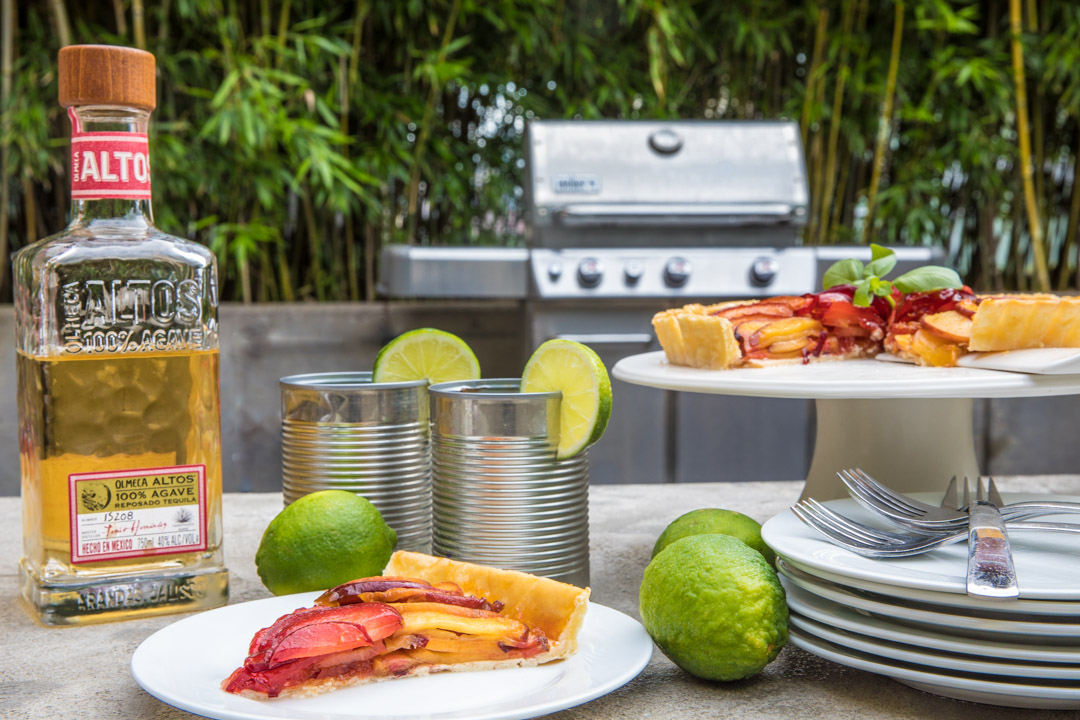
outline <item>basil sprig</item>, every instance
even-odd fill
[[[958,289],[964,286],[960,277],[953,269],[940,266],[925,266],[913,269],[891,281],[883,279],[896,266],[897,260],[894,250],[871,243],[872,261],[864,266],[861,261],[851,258],[836,262],[826,272],[823,279],[823,285],[826,290],[837,285],[853,285],[855,289],[853,304],[862,307],[870,306],[873,296],[883,297],[894,306],[892,295],[894,287],[903,293],[924,292],[945,289]]]

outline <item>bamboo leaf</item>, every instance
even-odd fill
[[[228,73],[211,100],[211,106],[215,108],[219,108],[224,104],[225,100],[239,81],[240,75],[239,71],[235,69]]]

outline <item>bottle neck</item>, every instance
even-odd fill
[[[153,225],[150,191],[150,167],[147,135],[150,113],[146,110],[116,106],[82,106],[69,108],[68,112],[72,125],[72,226],[118,225],[130,229],[148,228]]]

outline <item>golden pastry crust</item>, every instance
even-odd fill
[[[735,336],[733,324],[726,318],[716,316],[711,314],[724,308],[747,304],[752,301],[735,301],[706,306],[693,304],[660,312],[653,317],[652,323],[662,348],[671,364],[708,369],[729,369],[740,364],[743,357],[739,343]]]
[[[441,582],[452,582],[458,585],[468,594],[499,600],[504,604],[502,614],[542,630],[549,640],[551,649],[530,660],[537,663],[567,657],[577,649],[577,637],[585,618],[590,590],[512,570],[505,570],[406,551],[396,551],[383,573],[388,576],[408,577],[421,579],[433,584]],[[521,661],[506,661],[508,666],[521,665]]]
[[[1080,297],[1063,297],[1047,294],[1032,294],[1028,295],[993,296],[982,299],[973,318],[971,338],[966,349],[977,352],[987,352],[1037,348],[1061,348],[1080,347]]]

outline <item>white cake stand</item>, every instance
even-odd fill
[[[615,378],[634,384],[679,391],[747,396],[816,400],[817,431],[813,458],[802,496],[824,500],[848,496],[835,472],[846,467],[861,467],[876,478],[901,492],[942,491],[950,475],[973,478],[979,476],[973,429],[973,399],[1046,396],[1080,394],[1080,375],[1039,375],[968,368],[933,368],[873,360],[826,362],[758,369],[715,371],[669,365],[662,350],[621,359],[612,370]],[[769,427],[747,427],[745,433],[769,432]]]

